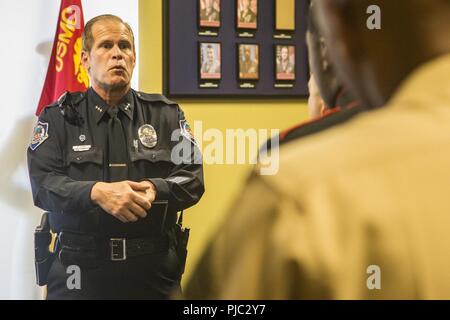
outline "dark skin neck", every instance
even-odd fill
[[[404,32],[397,32],[393,34],[386,40],[380,44],[378,44],[379,50],[372,49],[372,59],[375,70],[380,70],[376,74],[380,95],[379,100],[374,95],[373,104],[385,104],[394,95],[398,88],[402,83],[417,67],[442,55],[450,53],[450,41],[446,41],[450,32],[450,9],[447,14],[443,13],[430,14],[424,17],[416,13],[416,19],[409,19],[403,22],[403,27],[396,29]],[[420,21],[425,27],[418,26],[416,21]],[[387,41],[392,39],[391,44]],[[410,18],[413,17],[412,12]]]

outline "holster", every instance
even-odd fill
[[[182,224],[183,216],[183,211],[181,211],[180,215],[174,229],[173,228],[174,246],[179,260],[180,270],[180,278],[184,272],[187,258],[187,247],[189,238],[190,230],[189,228],[183,228]]]
[[[50,232],[50,228],[48,216],[47,211],[42,215],[40,225],[36,227],[34,235],[35,255],[35,260],[36,282],[39,286],[43,286],[47,284],[47,277],[55,256],[54,252],[51,252],[49,247],[52,241],[52,237]]]

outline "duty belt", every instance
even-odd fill
[[[82,260],[90,258],[105,259],[113,261],[124,261],[131,257],[153,254],[167,250],[169,246],[169,241],[166,236],[157,238],[153,237],[131,238],[105,238],[96,236],[63,231],[58,234],[56,250],[59,254],[68,255],[76,258],[77,254]]]
[[[123,261],[130,257],[153,254],[164,250],[168,248],[168,242],[166,238],[165,241],[160,239],[156,241],[154,238],[136,238],[132,239],[120,238],[110,238],[109,241],[109,245],[110,259],[113,261]]]

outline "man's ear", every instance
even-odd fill
[[[90,68],[90,64],[89,53],[87,51],[83,50],[82,49],[81,56],[81,61],[85,69],[89,74]]]

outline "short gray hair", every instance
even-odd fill
[[[131,26],[127,23],[123,21],[120,17],[110,14],[100,15],[95,17],[91,19],[85,24],[85,28],[82,37],[82,47],[84,51],[89,52],[91,51],[94,41],[92,31],[93,25],[97,22],[106,20],[115,21],[124,25],[129,31],[131,35],[132,39],[132,43],[133,51],[135,51],[135,41],[133,32]]]

